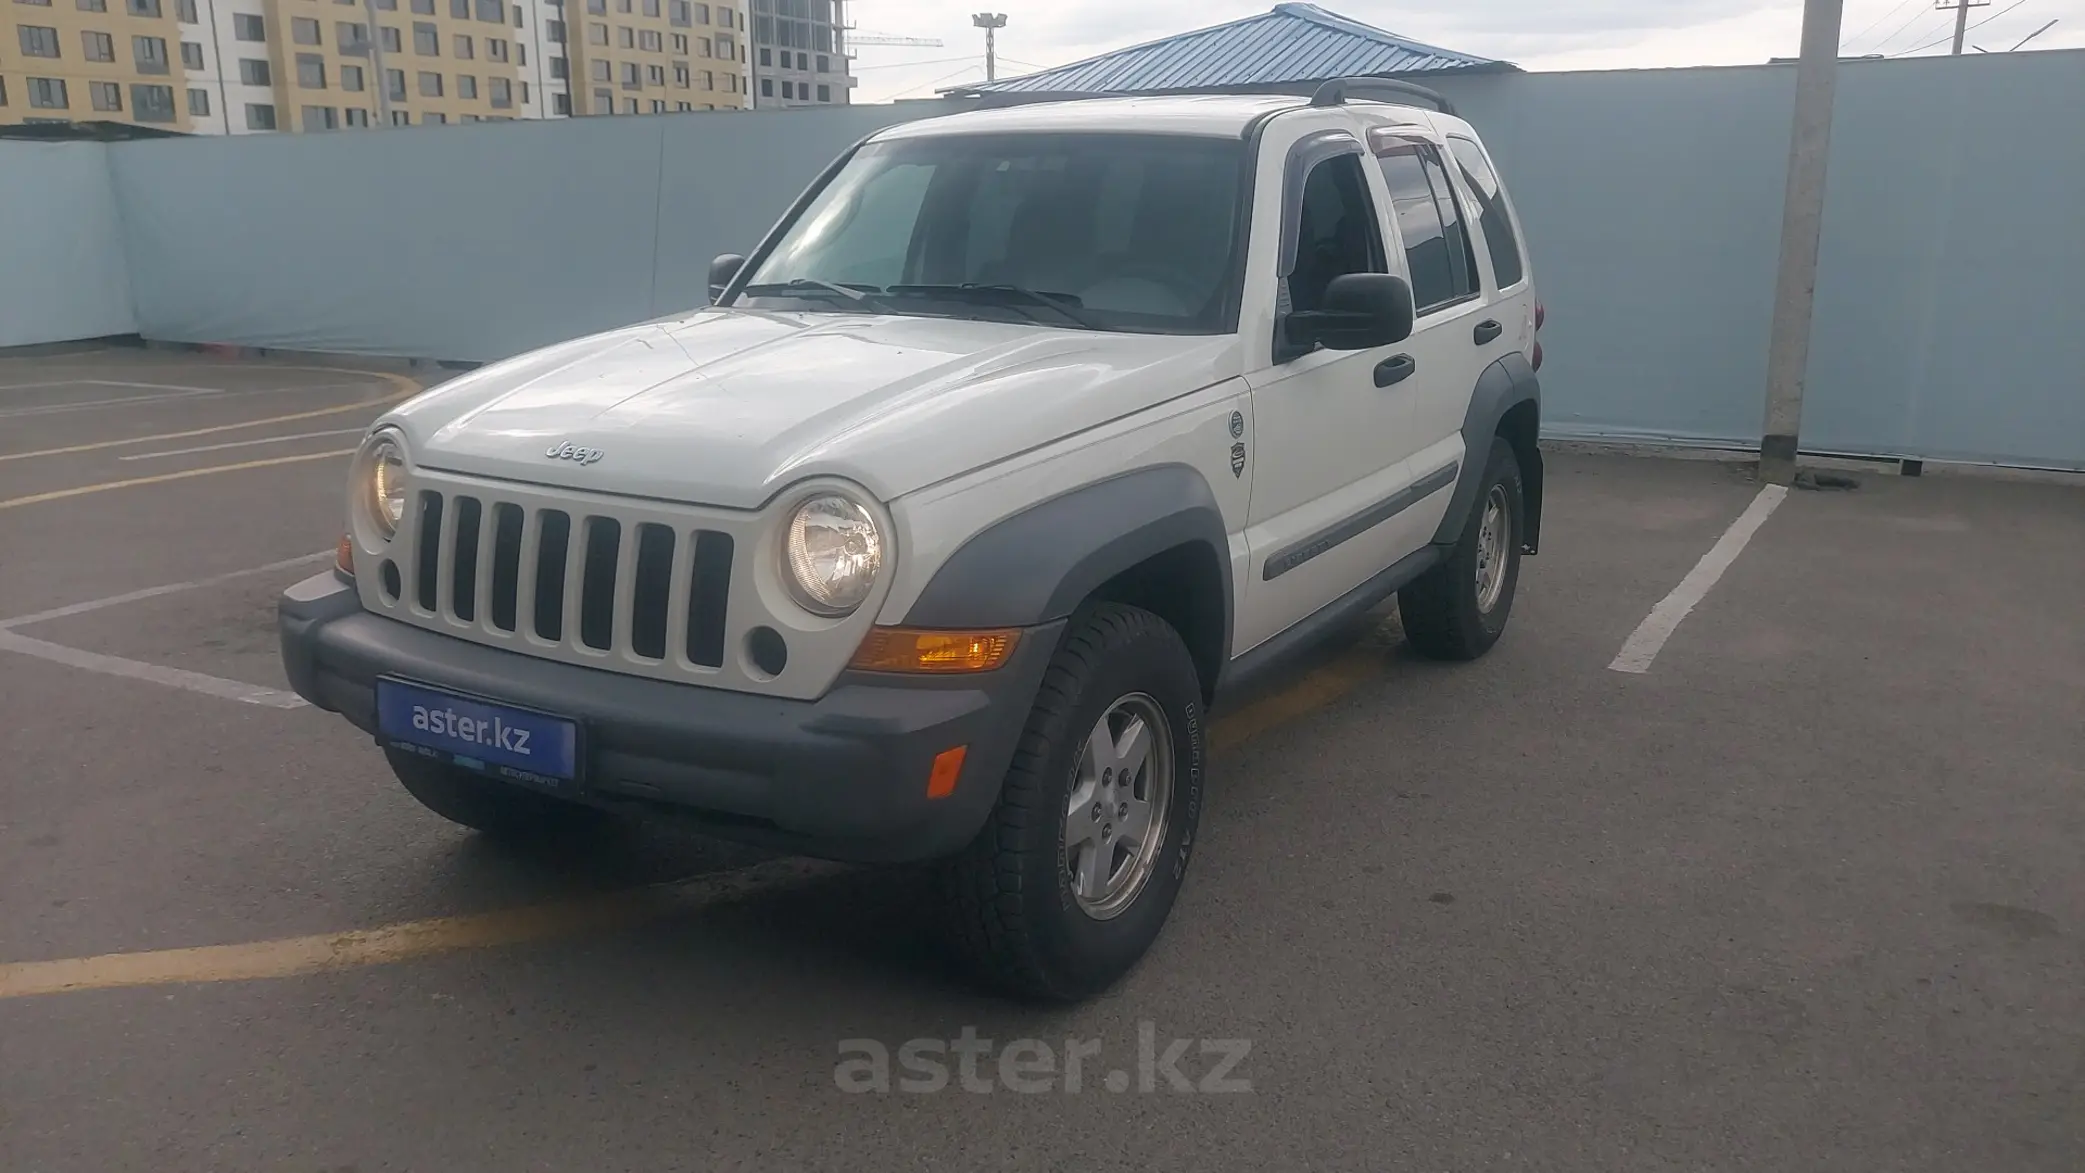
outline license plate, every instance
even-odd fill
[[[378,727],[381,740],[394,747],[498,777],[557,788],[568,788],[580,775],[579,725],[572,720],[479,698],[464,696],[390,678],[377,680]]]

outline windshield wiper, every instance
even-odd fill
[[[964,283],[960,284],[912,284],[892,285],[885,291],[892,294],[950,298],[954,300],[987,300],[993,304],[1006,305],[1012,300],[1041,305],[1055,311],[1062,317],[1083,329],[1101,330],[1100,324],[1084,313],[1081,300],[1070,294],[1039,291],[1019,285],[1003,283]]]
[[[813,278],[795,278],[786,282],[749,285],[741,292],[748,296],[811,295],[828,293],[840,296],[858,304],[868,303],[872,295],[883,292],[880,288],[873,286],[857,288]]]

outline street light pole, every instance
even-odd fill
[[[1007,23],[1007,16],[1002,13],[978,13],[973,16],[973,25],[984,30],[986,35],[986,82],[996,81],[996,30],[1005,27]]]
[[[1813,319],[1815,288],[1843,6],[1843,0],[1806,0],[1800,59],[1798,65],[1778,271],[1768,359],[1768,378],[1759,475],[1764,482],[1786,486],[1793,483]]]

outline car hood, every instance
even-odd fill
[[[467,474],[730,508],[756,509],[789,483],[825,474],[852,480],[885,501],[1211,385],[1237,372],[1232,338],[1123,334],[961,319],[709,309],[683,319],[647,323],[546,348],[471,372],[410,401],[387,418],[405,431],[416,464]],[[591,450],[574,459],[552,455],[566,447]]]

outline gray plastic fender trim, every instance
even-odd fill
[[[1437,544],[1452,545],[1459,539],[1485,473],[1490,442],[1505,414],[1519,403],[1534,401],[1539,412],[1540,396],[1539,380],[1524,355],[1516,353],[1506,355],[1486,368],[1476,384],[1460,431],[1465,445],[1465,457],[1452,499],[1433,540]]]
[[[1094,590],[1122,572],[1155,555],[1186,545],[1205,545],[1219,570],[1223,592],[1226,656],[1234,608],[1225,523],[1214,496],[1201,474],[1187,465],[1162,465],[1122,474],[1046,500],[993,524],[961,545],[934,574],[903,620],[909,626],[962,629],[1028,626],[1065,618]]]

